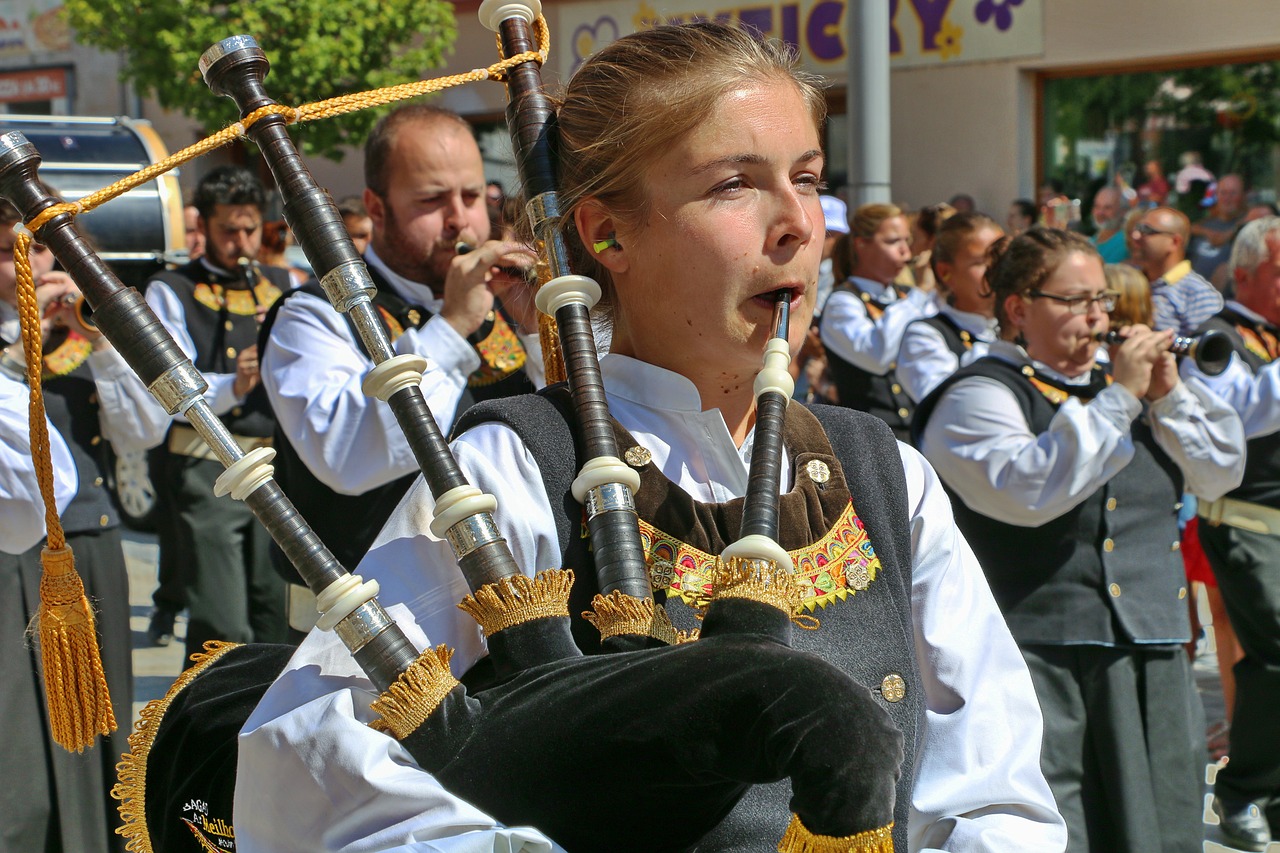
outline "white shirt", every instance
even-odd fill
[[[20,319],[16,307],[0,299],[0,341],[17,342],[21,336]]]
[[[12,554],[21,554],[37,544],[45,535],[45,507],[40,493],[30,446],[29,388],[24,384],[0,372],[0,551]],[[78,482],[77,469],[68,447],[60,434],[46,418],[54,480],[54,495],[57,512],[61,515],[76,494]]]
[[[921,401],[939,384],[957,370],[986,355],[989,345],[998,339],[998,323],[995,319],[974,313],[960,311],[949,305],[939,307],[938,313],[947,317],[971,336],[971,345],[959,358],[951,351],[942,332],[925,322],[913,321],[905,330],[897,359],[896,378],[915,402]]]
[[[108,346],[91,352],[87,360],[94,381],[99,407],[98,414],[102,435],[111,442],[117,452],[147,450],[160,444],[164,439],[172,420],[169,414],[163,409],[115,347]]]
[[[937,304],[931,293],[912,288],[905,298],[900,298],[893,286],[853,276],[849,281],[875,301],[888,304],[878,321],[871,319],[864,303],[857,293],[837,290],[828,298],[823,310],[820,333],[824,346],[846,361],[863,370],[876,375],[886,375],[897,357],[903,334],[908,324],[919,318],[931,316],[937,311]]]
[[[199,359],[199,352],[188,331],[183,305],[168,284],[160,280],[151,280],[146,287],[145,300],[186,356],[194,362]],[[237,373],[216,373],[200,372],[208,385],[203,397],[213,414],[220,416],[227,414],[231,409],[244,402],[244,397],[235,395],[233,388]],[[210,270],[225,275],[232,274],[211,264],[203,257],[200,262]],[[181,414],[174,416],[176,420],[186,422],[186,418]]]
[[[1131,424],[1143,410],[1143,404],[1119,383],[1110,385],[1087,404],[1071,396],[1059,408],[1045,433],[1032,434],[1014,393],[1004,384],[984,377],[970,377],[953,384],[938,403],[921,437],[920,448],[942,478],[974,510],[1004,523],[1034,527],[1058,517],[1086,500],[1134,458]],[[1238,416],[1193,378],[1146,407],[1155,441],[1183,471],[1186,491],[1211,501],[1239,485],[1243,472],[1243,432]],[[1040,374],[1068,384],[1087,384],[1089,374],[1069,379],[1030,359],[1020,347],[1002,340],[991,345],[990,355],[1016,365],[1032,364]]]
[[[1233,354],[1226,370],[1217,376],[1203,374],[1191,358],[1183,358],[1180,370],[1184,379],[1193,379],[1204,384],[1220,399],[1237,412],[1242,420],[1245,437],[1249,439],[1267,435],[1280,429],[1280,359],[1264,365],[1255,373],[1238,355]],[[1264,318],[1237,302],[1229,301],[1227,307],[1258,323],[1267,322]]]
[[[297,292],[280,306],[261,365],[262,380],[280,427],[310,471],[328,487],[341,494],[359,495],[418,470],[417,462],[389,406],[363,393],[360,385],[375,363],[361,351],[347,319],[323,299]],[[383,276],[395,294],[436,314],[419,329],[408,327],[392,345],[397,354],[420,354],[429,361],[420,388],[442,430],[449,430],[469,375],[481,365],[478,353],[438,312],[442,304],[427,286],[410,281],[392,272],[369,246],[364,259]]]
[[[954,524],[946,497],[930,466],[913,449],[898,445],[907,479],[913,561],[913,618],[917,659],[926,693],[927,714],[919,747],[911,822],[911,848],[956,851],[1061,851],[1066,831],[1039,768],[1041,717],[1030,679],[971,551]],[[246,853],[409,851],[557,851],[561,849],[532,828],[502,828],[492,818],[447,793],[397,742],[368,728],[372,687],[333,634],[313,630],[241,732],[235,820],[239,849]],[[744,495],[751,439],[737,448],[718,410],[703,411],[695,386],[679,375],[615,354],[601,362],[611,412],[652,452],[654,464],[697,501],[721,501]],[[380,599],[420,649],[443,642],[454,648],[453,669],[463,673],[484,653],[480,630],[456,605],[468,590],[446,544],[426,533],[433,502],[420,479],[402,501],[359,568],[382,585]],[[536,462],[508,427],[490,423],[463,434],[452,446],[471,483],[498,497],[497,524],[527,573],[559,565],[561,549]]]

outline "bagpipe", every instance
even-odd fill
[[[784,851],[892,851],[895,790],[903,755],[902,735],[865,686],[820,657],[790,647],[801,596],[789,554],[778,544],[783,421],[791,393],[788,292],[780,293],[764,366],[756,382],[757,420],[740,538],[721,555],[698,638],[679,637],[654,597],[633,498],[641,479],[619,456],[592,333],[591,310],[602,292],[594,280],[571,272],[555,184],[553,106],[542,90],[539,49],[547,29],[535,6],[484,0],[480,17],[499,35],[509,99],[508,119],[539,261],[538,307],[559,338],[546,344],[561,354],[584,464],[571,489],[584,508],[599,593],[584,618],[599,630],[603,653],[583,654],[571,633],[569,607],[574,572],[553,567],[530,577],[517,565],[494,520],[496,500],[468,484],[419,388],[424,358],[395,354],[371,299],[375,287],[328,193],[316,184],[287,131],[286,113],[263,88],[269,62],[252,37],[230,37],[204,53],[199,69],[213,92],[234,99],[280,190],[287,219],[334,308],[347,316],[375,364],[362,387],[393,409],[435,502],[431,533],[447,541],[472,592],[458,605],[477,620],[486,638],[493,676],[469,690],[450,673],[448,647],[418,650],[377,601],[378,587],[341,566],[273,480],[269,448],[244,453],[202,399],[205,383],[134,289],[122,286],[73,228],[73,212],[46,195],[36,179],[39,157],[18,133],[0,136],[0,193],[15,202],[34,237],[49,246],[82,290],[97,324],[170,414],[186,416],[225,467],[215,491],[246,502],[317,597],[318,629],[335,631],[378,691],[376,722],[449,790],[507,825],[533,825],[570,851],[678,851],[691,849],[724,818],[750,786],[790,778],[792,823],[777,828]],[[236,733],[292,652],[283,646],[213,646],[143,716],[122,764],[118,790],[131,850],[207,851],[209,834],[227,839],[234,792]],[[683,805],[678,821],[648,819],[678,794]],[[667,700],[696,691],[697,714],[682,713]],[[201,803],[202,827],[177,806]]]

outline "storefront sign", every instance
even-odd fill
[[[20,56],[53,51],[65,51],[71,48],[70,29],[65,19],[62,0],[0,0],[0,57]]]
[[[558,5],[557,43],[560,73],[568,75],[585,58],[622,35],[666,23],[715,20],[747,27],[795,46],[804,67],[833,78],[843,78],[847,62],[845,0],[794,0],[790,2],[711,6],[703,0],[607,0],[603,2],[566,3]],[[1033,56],[1043,53],[1042,0],[886,0],[890,5],[889,41],[892,67],[899,68]]]
[[[0,102],[6,103],[21,102],[46,101],[67,96],[67,69],[30,69],[10,72],[0,72]]]

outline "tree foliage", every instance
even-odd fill
[[[443,0],[226,0],[65,0],[66,13],[79,42],[124,54],[123,78],[167,109],[183,112],[211,132],[239,118],[232,100],[215,96],[201,80],[197,65],[204,50],[226,37],[243,34],[255,37],[272,63],[266,89],[278,102],[294,105],[428,77],[441,66],[457,34],[452,4]],[[315,122],[294,128],[306,151],[340,160],[342,146],[361,142],[379,115],[370,109]]]

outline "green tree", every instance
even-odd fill
[[[164,107],[184,113],[212,132],[239,118],[232,100],[214,95],[199,78],[198,59],[207,48],[231,35],[251,35],[259,42],[272,64],[266,85],[274,99],[289,106],[424,78],[441,65],[457,34],[452,4],[443,0],[164,0],[65,0],[66,13],[80,43],[124,54],[123,78]],[[294,126],[295,134],[307,152],[340,160],[343,145],[360,143],[378,117],[374,110],[362,110],[348,115]]]

